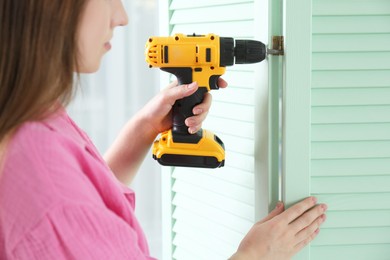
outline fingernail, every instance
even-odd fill
[[[202,109],[198,108],[196,109],[194,109],[194,115],[198,115],[202,113],[204,111]]]
[[[316,197],[312,197],[312,201],[314,202],[315,205],[317,202],[317,198]]]
[[[323,211],[325,212],[328,208],[329,207],[325,204],[324,204],[321,206]]]
[[[192,82],[192,83],[187,85],[188,90],[189,89],[193,89],[197,86],[197,82]]]
[[[279,201],[276,205],[277,210],[278,209],[282,207],[283,206],[283,202]]]

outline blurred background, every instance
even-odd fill
[[[129,20],[128,26],[116,29],[112,43],[113,48],[105,57],[98,72],[91,75],[82,75],[79,90],[74,100],[68,107],[69,114],[90,137],[103,155],[119,132],[122,126],[152,97],[160,90],[159,73],[157,69],[149,69],[144,58],[144,46],[149,36],[158,35],[158,0],[133,0],[131,1],[123,1],[128,14]],[[136,193],[136,214],[147,236],[152,256],[161,259],[161,175],[160,168],[149,153],[131,186]]]

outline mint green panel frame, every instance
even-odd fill
[[[280,192],[280,149],[279,151],[281,137],[280,120],[280,99],[283,83],[283,64],[284,56],[276,56],[268,55],[269,65],[269,98],[268,96],[269,104],[269,129],[268,133],[269,143],[269,176],[268,180],[269,186],[269,212],[275,207],[277,202],[281,199],[279,194]],[[283,36],[283,0],[269,0],[268,4],[269,6],[269,37],[268,41],[270,46],[267,47],[272,49],[272,36]]]
[[[294,1],[286,1],[285,6],[285,79],[283,101],[283,141],[282,152],[283,156],[282,169],[283,178],[282,197],[288,207],[295,203],[310,195],[310,115],[311,103],[310,99],[311,95],[311,61],[312,5],[311,0],[296,0]],[[310,250],[308,246],[293,259],[310,259]]]

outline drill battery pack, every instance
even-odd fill
[[[157,160],[161,165],[168,166],[190,167],[205,168],[218,168],[224,166],[225,151],[223,142],[214,134],[210,131],[203,129],[194,135],[198,135],[201,137],[197,143],[175,142],[172,134],[172,130],[166,131],[162,133],[159,139],[154,142],[153,147],[153,158]]]

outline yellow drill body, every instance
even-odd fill
[[[204,94],[212,89],[218,89],[217,82],[219,77],[225,73],[226,67],[234,64],[234,57],[237,63],[252,63],[262,61],[265,57],[265,46],[260,42],[244,40],[237,40],[235,49],[233,38],[220,37],[214,34],[200,35],[192,35],[177,34],[167,37],[151,37],[146,44],[145,57],[150,67],[156,67],[173,74],[177,77],[179,85],[197,81],[199,88],[197,92],[190,96],[177,101],[173,107],[173,125],[172,129],[161,134],[160,139],[153,143],[153,156],[161,165],[212,168],[223,167],[225,160],[224,143],[210,131],[202,129],[195,134],[190,134],[184,122],[186,118],[193,116],[192,111],[193,107],[203,101]]]

